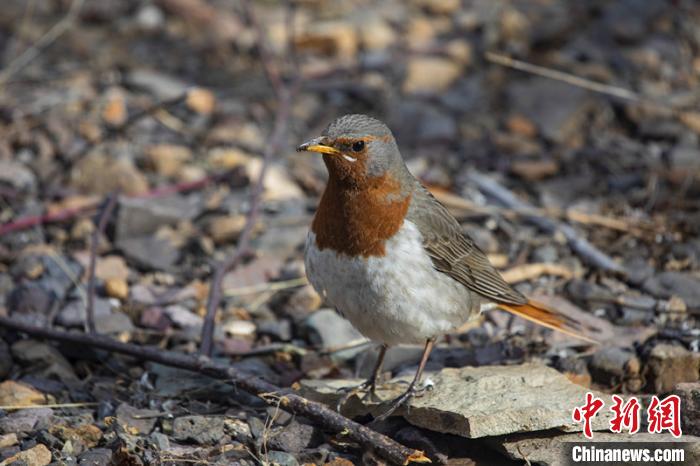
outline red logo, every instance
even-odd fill
[[[611,408],[615,416],[610,422],[610,430],[614,433],[621,433],[623,428],[628,430],[629,434],[633,434],[638,432],[640,427],[640,413],[641,405],[636,397],[632,397],[625,403],[623,399],[617,395],[612,395],[613,400],[615,403]]]
[[[669,432],[676,438],[680,437],[682,433],[680,425],[680,398],[676,395],[670,395],[660,402],[658,397],[654,395],[647,410],[648,424],[648,433],[660,433],[665,430]]]
[[[649,433],[660,433],[667,431],[677,438],[682,434],[680,423],[680,398],[676,395],[670,395],[660,401],[657,395],[653,395],[646,412]],[[615,416],[609,422],[611,432],[620,433],[625,429],[630,434],[636,434],[640,428],[640,420],[641,404],[637,398],[633,397],[625,402],[619,395],[611,395],[615,404],[609,408]],[[593,435],[591,421],[604,406],[604,401],[594,396],[592,392],[587,392],[585,405],[573,408],[572,420],[577,423],[583,423],[583,435],[591,440]]]
[[[604,407],[604,400],[595,397],[590,391],[586,395],[586,403],[584,406],[575,408],[572,414],[573,421],[578,423],[583,422],[584,426],[583,430],[584,434],[588,439],[592,438],[591,419]]]

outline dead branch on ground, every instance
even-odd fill
[[[25,67],[72,27],[79,14],[84,3],[84,0],[74,0],[68,10],[65,16],[55,24],[33,44],[7,65],[0,73],[0,86],[6,83],[14,75]]]
[[[383,435],[349,419],[320,403],[309,400],[296,394],[291,390],[278,387],[252,374],[241,372],[225,365],[216,363],[205,357],[196,357],[155,347],[147,347],[124,343],[99,335],[63,331],[39,327],[0,315],[0,327],[22,332],[34,337],[42,338],[129,355],[145,361],[150,361],[195,372],[228,382],[240,389],[258,396],[270,406],[279,406],[286,411],[309,419],[325,430],[342,434],[366,448],[374,451],[383,458],[395,464],[407,464],[412,461],[417,462],[430,462],[421,451],[410,449]]]
[[[575,229],[569,225],[540,215],[528,214],[523,216],[525,220],[552,235],[558,231],[563,234],[572,250],[588,263],[603,270],[624,274],[625,270],[623,266],[619,264],[606,254],[577,233]],[[531,206],[518,198],[509,190],[494,180],[480,174],[472,173],[468,179],[476,185],[480,191],[508,208],[524,211],[531,211]]]
[[[244,13],[256,31],[259,57],[264,73],[272,88],[277,100],[277,105],[271,137],[263,152],[262,167],[250,195],[250,207],[243,230],[239,238],[236,249],[230,257],[215,267],[213,278],[210,286],[204,321],[201,334],[200,355],[212,356],[213,349],[213,339],[216,315],[221,299],[221,287],[224,275],[239,265],[247,252],[261,206],[265,178],[269,164],[273,156],[282,149],[287,135],[292,102],[301,85],[300,77],[297,73],[291,83],[285,83],[282,78],[280,70],[270,54],[267,46],[266,37],[261,24],[257,20],[249,1],[243,1],[242,6]],[[287,37],[288,42],[287,49],[291,52],[293,48],[293,36],[289,33]],[[288,21],[287,27],[291,27],[292,21]]]
[[[106,226],[116,206],[118,198],[118,193],[114,192],[106,198],[105,205],[97,223],[93,231],[91,239],[89,268],[88,273],[88,283],[86,313],[86,331],[90,333],[96,333],[96,329],[94,313],[95,289],[95,273],[97,258],[97,254],[98,244],[106,228]]]

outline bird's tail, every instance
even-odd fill
[[[498,303],[498,307],[513,314],[541,325],[591,343],[597,344],[599,342],[584,334],[584,325],[577,320],[541,303],[535,301],[529,300],[527,304],[518,305]]]

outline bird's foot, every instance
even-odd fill
[[[400,384],[408,384],[408,387],[405,392],[400,395],[396,398],[390,401],[388,409],[374,419],[372,423],[383,421],[392,415],[400,407],[410,401],[411,398],[423,396],[426,392],[431,391],[434,387],[434,382],[428,377],[423,383],[417,384],[414,382],[410,383],[402,380],[395,383]]]
[[[336,405],[336,411],[340,412],[342,408],[348,401],[352,397],[364,392],[364,394],[361,399],[365,402],[368,398],[373,402],[376,398],[376,380],[369,379],[364,382],[354,387],[345,387],[338,390],[338,392],[344,394],[338,401]]]
[[[388,409],[376,417],[372,422],[372,424],[383,421],[389,417],[399,408],[410,401],[411,398],[423,396],[428,391],[432,390],[434,383],[428,378],[424,383],[420,384],[410,383],[405,392],[389,402]],[[396,383],[401,383],[404,381],[399,381]]]

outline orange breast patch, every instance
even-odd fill
[[[367,257],[385,255],[385,241],[396,233],[403,223],[410,201],[410,194],[400,198],[400,183],[387,175],[368,179],[360,186],[346,186],[331,173],[328,184],[324,192],[312,224],[311,229],[316,236],[316,244],[319,249],[330,249],[344,255]]]

